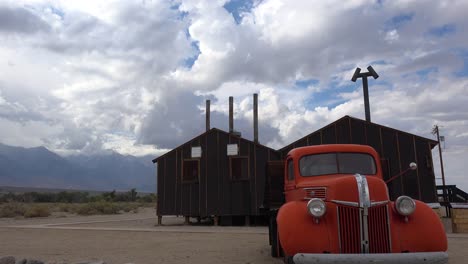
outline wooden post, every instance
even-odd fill
[[[160,215],[158,215],[157,225],[160,226],[162,225],[162,216]]]
[[[450,202],[447,198],[447,190],[445,180],[444,167],[442,155],[441,145],[440,138],[439,129],[438,125],[435,125],[434,128],[435,133],[436,133],[438,145],[439,154],[440,162],[441,174],[443,189],[443,201],[446,212],[446,217],[451,217],[451,212],[449,208],[448,203]]]
[[[190,217],[189,216],[185,216],[184,226],[185,225],[189,225],[190,223]]]

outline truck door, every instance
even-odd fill
[[[267,169],[265,195],[265,203],[264,203],[266,207],[271,209],[275,208],[279,208],[284,202],[284,161],[269,161],[267,164]]]
[[[295,191],[296,187],[294,173],[294,165],[293,160],[292,158],[288,158],[286,162],[286,168],[284,178],[284,188],[285,192],[286,200],[289,200],[288,197],[289,196]]]

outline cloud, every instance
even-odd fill
[[[0,32],[11,33],[15,33],[28,34],[40,32],[47,32],[50,30],[50,26],[38,16],[29,10],[25,8],[21,7],[15,7],[0,5]]]
[[[248,138],[252,139],[252,93],[259,93],[260,142],[273,147],[281,147],[345,115],[364,117],[361,82],[349,82],[355,67],[366,68],[371,63],[381,77],[377,80],[369,79],[372,121],[430,138],[432,125],[442,125],[447,141],[447,177],[460,177],[457,171],[463,162],[458,153],[466,153],[468,86],[466,76],[468,38],[466,14],[468,3],[464,0],[430,4],[420,1],[289,1],[275,0],[253,1],[213,1],[193,0],[128,2],[102,1],[24,1],[9,1],[0,6],[0,73],[0,120],[2,127],[0,134],[6,143],[20,145],[44,145],[61,153],[92,153],[110,149],[126,154],[159,154],[182,143],[204,131],[205,99],[212,99],[212,126],[227,130],[228,96],[235,96],[235,128]]]

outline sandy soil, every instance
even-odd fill
[[[163,219],[164,226],[155,226],[156,220],[153,209],[144,209],[140,213],[109,216],[73,216],[54,218],[32,219],[0,219],[0,256],[12,255],[18,257],[24,257],[41,259],[53,263],[104,260],[108,263],[135,263],[139,264],[166,263],[282,263],[280,260],[271,258],[269,254],[267,227],[224,227],[202,226],[182,226],[183,218],[168,217]],[[468,256],[468,235],[449,234],[449,264],[465,263]]]

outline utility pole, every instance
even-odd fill
[[[368,89],[368,80],[367,78],[371,76],[376,80],[379,76],[372,67],[373,66],[367,66],[368,72],[361,73],[361,70],[358,66],[355,71],[351,80],[351,81],[356,82],[357,78],[362,78],[363,83],[365,112],[366,121],[371,123],[370,112],[369,96]]]
[[[443,202],[446,203],[447,201],[447,193],[445,180],[444,169],[442,154],[442,151],[440,142],[440,138],[439,129],[438,125],[435,125],[432,131],[432,134],[435,134],[437,137],[438,146],[440,162],[441,170],[441,174],[443,189]]]

